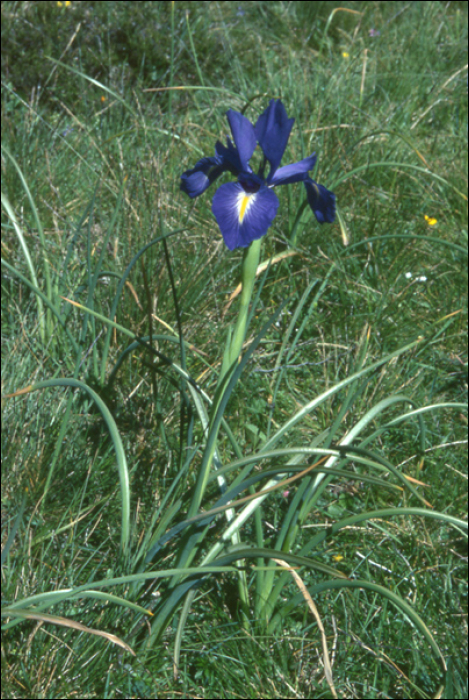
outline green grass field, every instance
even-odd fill
[[[467,155],[468,149],[467,4],[460,2],[2,2],[2,698],[467,698]],[[263,239],[241,363],[225,375],[224,347],[238,316],[243,249],[227,250],[211,209],[212,196],[228,174],[195,200],[180,192],[180,176],[230,134],[225,112],[232,108],[254,122],[273,99],[280,99],[294,122],[282,166],[318,154],[313,178],[337,195],[335,223],[319,225],[308,206],[301,182],[278,188],[279,212]]]

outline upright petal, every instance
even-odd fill
[[[241,162],[239,153],[236,147],[232,144],[231,140],[227,137],[227,146],[225,146],[218,140],[216,144],[216,154],[223,159],[228,165],[231,172],[237,176],[243,169]],[[249,166],[247,171],[252,172],[251,168]]]
[[[284,104],[279,100],[271,100],[269,106],[259,117],[254,128],[257,139],[261,147],[263,152],[270,164],[271,168],[267,181],[269,183],[281,162],[294,121],[294,118],[288,119]]]
[[[229,168],[229,164],[217,155],[213,157],[205,157],[198,161],[193,169],[188,170],[181,175],[180,189],[192,198],[195,198],[204,192],[220,174]]]
[[[316,217],[319,223],[332,223],[335,218],[335,196],[336,195],[310,178],[304,182],[307,194],[308,202]]]
[[[227,117],[230,125],[234,141],[238,151],[242,170],[250,172],[249,161],[256,147],[257,143],[256,134],[253,126],[249,120],[240,113],[230,109],[227,113]]]
[[[309,157],[304,159],[296,163],[281,167],[274,173],[269,182],[269,186],[275,186],[283,184],[290,184],[295,182],[304,181],[309,179],[308,172],[313,169],[316,161],[316,154],[314,153]]]
[[[278,198],[273,191],[264,186],[254,192],[246,192],[239,182],[223,184],[216,190],[212,203],[212,209],[228,249],[233,250],[239,247],[248,247],[252,241],[261,238],[267,231],[276,215],[279,204]]]

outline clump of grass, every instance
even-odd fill
[[[219,456],[234,484],[251,456],[266,470],[258,457],[280,429],[312,399],[422,336],[412,349],[336,391],[284,433],[277,448],[309,447],[332,451],[379,402],[400,393],[419,407],[441,406],[421,415],[422,422],[399,420],[405,411],[397,401],[370,418],[361,439],[376,438],[361,449],[378,451],[438,511],[467,522],[467,416],[460,407],[467,393],[466,255],[467,201],[467,10],[464,4],[353,4],[354,14],[329,3],[294,3],[81,3],[2,3],[2,22],[8,43],[2,57],[2,188],[8,200],[2,227],[2,396],[52,379],[57,386],[3,401],[2,457],[3,589],[6,616],[1,691],[8,697],[72,696],[76,689],[90,697],[199,696],[237,697],[329,696],[318,624],[291,574],[259,554],[245,573],[250,605],[243,609],[233,559],[212,577],[199,579],[183,636],[177,633],[177,616],[161,626],[157,644],[148,649],[161,599],[167,600],[169,576],[155,577],[173,566],[184,534],[174,535],[146,565],[145,556],[187,513],[205,445],[193,380],[207,395],[214,394],[227,323],[235,317],[236,303],[227,299],[237,284],[240,256],[224,252],[206,197],[191,207],[178,193],[179,175],[225,134],[224,111],[231,107],[256,115],[270,97],[281,97],[297,121],[288,150],[293,162],[317,150],[321,171],[314,174],[338,194],[340,220],[327,234],[313,225],[298,188],[280,193],[282,214],[263,243],[265,260],[287,249],[295,254],[272,265],[260,288],[248,343],[258,342],[223,415],[232,429],[219,444]],[[425,621],[446,661],[445,695],[467,698],[466,637],[467,577],[464,533],[441,520],[406,516],[359,520],[364,513],[418,505],[395,472],[366,471],[363,461],[371,457],[349,447],[319,486],[284,555],[299,555],[314,541],[316,570],[299,569],[324,624],[336,694],[349,697],[431,697],[442,682],[437,661],[418,633],[372,585],[400,594]],[[302,497],[306,476],[271,494],[241,532],[243,542],[273,547]],[[369,587],[321,590],[331,569],[368,583]],[[199,554],[204,558],[227,526],[222,518],[214,520]],[[267,617],[260,581],[271,580],[279,596]],[[132,646],[136,657],[117,644],[83,629],[101,630]],[[220,498],[215,474],[208,485],[206,511]],[[290,477],[313,462],[289,464],[275,456]],[[68,588],[76,593],[49,606],[50,595]],[[45,614],[66,617],[71,628],[52,626]],[[179,682],[173,680],[174,639],[179,646]],[[13,618],[12,604],[23,604],[31,618]],[[259,330],[287,299],[282,311],[260,337]],[[72,377],[76,391],[60,389]],[[78,311],[64,297],[91,310]]]

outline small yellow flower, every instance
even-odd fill
[[[425,220],[429,226],[433,226],[437,223],[437,219],[426,215],[424,216]]]
[[[342,52],[342,57],[345,58],[349,58],[349,53],[345,51]]]
[[[345,558],[342,555],[338,554],[336,556],[335,554],[332,558],[335,562],[339,562],[343,560]]]

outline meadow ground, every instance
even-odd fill
[[[467,693],[467,4],[460,2],[209,2],[2,2],[2,698],[330,698],[465,698]],[[255,121],[273,99],[281,99],[294,123],[282,165],[318,153],[313,178],[337,195],[336,222],[319,225],[308,205],[301,182],[276,189],[281,206],[260,247],[262,267],[256,280],[243,358],[225,385],[219,380],[227,334],[238,315],[243,249],[227,250],[211,209],[213,194],[228,174],[193,201],[179,190],[180,176],[230,133],[225,114],[230,108]]]

